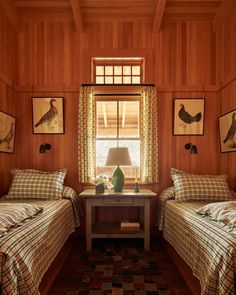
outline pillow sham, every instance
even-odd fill
[[[224,202],[210,203],[196,210],[197,213],[205,217],[215,221],[217,222],[224,227],[227,231],[232,232],[232,231],[236,232],[236,201],[226,201]]]
[[[66,169],[61,170],[52,172],[45,172],[41,171],[37,172],[30,169],[28,171],[26,170],[12,169],[11,171],[13,175],[13,179],[8,193],[7,198],[26,198],[49,199],[61,199],[62,195],[64,179],[66,174]]]
[[[15,204],[6,202],[0,202],[0,213],[1,211],[0,218],[0,237],[5,234],[9,231],[9,229],[20,225],[25,221],[34,217],[39,213],[43,211],[43,208],[39,206],[32,204],[18,204],[20,203]]]
[[[171,176],[175,174],[186,174],[186,172],[180,170],[175,168],[171,168]]]
[[[227,200],[232,200],[232,195],[229,188],[227,181],[227,175],[197,175],[193,174],[181,173],[172,171],[171,176],[173,180],[175,188],[175,197],[176,201],[189,201],[193,200],[204,201],[209,201],[217,200],[215,201]]]
[[[51,171],[45,171],[33,169],[28,168],[22,169],[21,169],[14,168],[10,170],[12,174],[17,173],[15,172],[20,173],[28,173],[37,174],[35,173],[42,174],[49,174],[53,173],[62,172],[66,171],[65,167],[64,169],[62,169]]]

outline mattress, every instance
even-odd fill
[[[75,229],[78,219],[74,214],[75,209],[70,200],[61,199],[63,200],[11,200],[11,202],[20,203],[31,203],[43,207],[43,212],[18,227],[11,230],[7,234],[0,238],[0,267],[1,275],[0,279],[1,291],[1,295],[39,295],[39,285],[44,275],[51,264],[68,238]]]
[[[203,217],[194,211],[207,203],[203,202],[180,203],[173,200],[169,200],[165,202],[164,216],[163,229],[163,236],[174,248],[177,252],[191,268],[195,276],[199,279],[201,286],[201,295],[226,295],[235,294],[235,286],[234,286],[236,270],[236,241],[235,236],[227,232],[216,222]]]

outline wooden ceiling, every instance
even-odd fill
[[[213,20],[223,4],[232,0],[0,0],[0,3],[10,16],[11,20],[15,18],[14,23],[24,19],[45,20],[66,20],[74,22],[77,30],[81,32],[84,30],[84,23],[94,21],[124,21],[147,22],[153,22],[153,32],[159,32],[163,21],[190,20]]]

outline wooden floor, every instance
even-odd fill
[[[151,240],[151,251],[156,258],[160,267],[162,275],[167,283],[168,288],[171,295],[194,295],[190,290],[178,271],[171,259],[169,255],[165,249],[164,243],[157,238]],[[63,267],[63,271],[67,271],[67,267],[76,268],[76,260],[77,262],[79,257],[78,253],[81,253],[85,248],[85,243],[84,239],[76,238],[73,243],[72,249],[70,251],[65,263]],[[53,283],[47,295],[65,295],[62,291],[58,290]],[[56,280],[58,284],[58,279],[61,277],[57,277]],[[127,238],[127,244],[129,241]]]
[[[161,271],[164,278],[167,283],[169,291],[171,295],[193,295],[193,294],[184,280],[173,262],[170,257],[168,253],[165,249],[164,243],[159,240],[158,241],[153,239],[152,238],[151,245],[151,251],[156,258]]]

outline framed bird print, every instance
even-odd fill
[[[2,111],[0,111],[0,152],[13,153],[14,153],[15,134],[16,118]]]
[[[63,97],[32,97],[33,129],[33,134],[64,134],[64,122]]]
[[[174,135],[203,135],[204,133],[204,117],[205,103],[205,99],[203,98],[195,98],[191,99],[185,98],[178,98],[174,99],[174,115],[173,124],[174,122],[173,131]]]
[[[233,110],[219,117],[219,124],[220,142],[221,152],[229,152],[236,151],[236,109]]]

